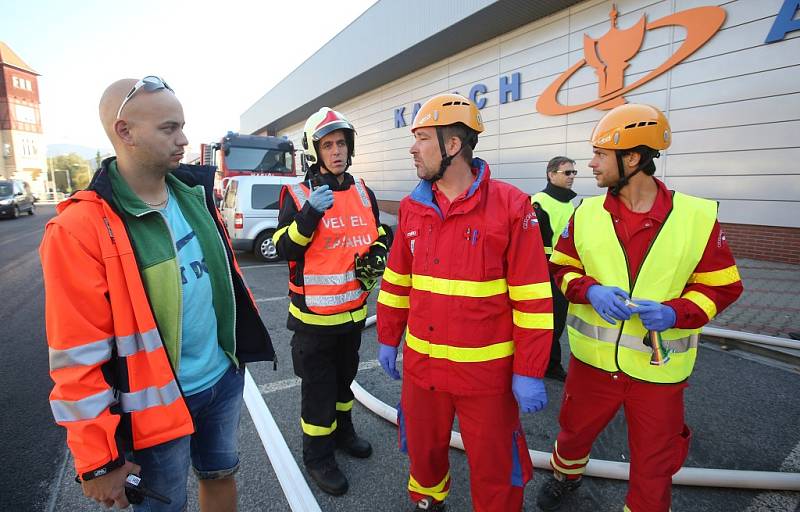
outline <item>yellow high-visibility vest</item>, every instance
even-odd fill
[[[550,247],[545,247],[545,252],[549,257],[559,238],[566,226],[575,209],[571,201],[565,202],[559,201],[542,191],[535,193],[531,198],[531,204],[538,203],[544,211],[548,213],[550,227],[552,231],[552,238]]]
[[[631,282],[625,252],[616,235],[610,213],[604,209],[605,195],[585,199],[575,212],[574,223],[575,246],[586,274],[606,286],[616,286],[628,292],[634,301],[638,298],[661,302],[680,297],[685,287],[702,256],[716,220],[717,206],[715,202],[674,192],[672,209],[663,223],[642,263],[635,282]],[[685,380],[691,373],[695,362],[700,329],[669,329],[661,333],[666,346],[671,352],[669,362],[662,366],[650,365],[651,348],[643,342],[647,332],[638,315],[633,315],[629,320],[612,325],[603,320],[590,304],[570,304],[567,323],[572,355],[584,362],[600,369],[613,372],[621,371],[637,379],[658,383],[676,383]]]

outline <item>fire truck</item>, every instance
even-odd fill
[[[205,165],[213,165],[217,167],[214,188],[215,200],[219,203],[229,178],[234,176],[245,175],[296,176],[294,147],[292,142],[286,138],[270,136],[263,136],[240,134],[233,132],[228,132],[219,143],[201,144],[200,164]]]

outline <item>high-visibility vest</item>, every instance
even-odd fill
[[[289,289],[304,296],[306,305],[311,312],[323,315],[331,315],[354,310],[364,305],[370,292],[362,290],[355,273],[355,255],[364,256],[378,237],[377,226],[368,193],[362,180],[357,179],[354,185],[343,191],[334,191],[334,202],[332,207],[325,212],[316,229],[304,256],[303,286],[298,286],[289,281]],[[311,193],[305,183],[290,185],[288,189],[299,212]]]
[[[556,245],[559,237],[567,225],[571,216],[575,210],[575,208],[571,201],[563,202],[557,200],[545,192],[541,191],[531,196],[531,203],[538,203],[544,211],[548,213],[550,227],[552,231],[552,238],[550,247],[545,246],[545,253],[549,256]]]
[[[652,243],[634,282],[631,281],[624,249],[616,236],[611,215],[603,206],[605,195],[584,199],[574,214],[575,246],[586,275],[593,277],[604,286],[616,286],[628,292],[634,301],[638,298],[661,302],[680,297],[703,253],[716,220],[717,206],[715,202],[674,192],[672,208]],[[637,379],[658,383],[674,383],[684,381],[691,373],[695,362],[700,329],[669,329],[661,333],[666,348],[671,351],[669,362],[661,366],[650,365],[652,349],[643,342],[647,332],[638,315],[633,315],[629,320],[613,325],[602,319],[590,304],[570,304],[567,321],[570,347],[573,356],[590,365],[610,372],[621,371]]]

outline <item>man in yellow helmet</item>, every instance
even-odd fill
[[[370,443],[356,434],[351,417],[354,397],[350,388],[358,368],[361,333],[367,314],[366,298],[385,267],[387,235],[379,223],[379,211],[374,194],[364,183],[347,172],[354,154],[355,129],[344,115],[326,106],[308,118],[304,128],[303,145],[309,169],[304,183],[284,187],[281,192],[278,230],[273,237],[278,253],[288,261],[290,301],[287,328],[294,331],[291,343],[294,372],[301,378],[301,426],[303,433],[303,459],[308,473],[322,490],[333,495],[343,495],[348,489],[348,481],[336,463],[334,449],[338,448],[355,457],[366,458],[373,452]]]
[[[625,409],[630,451],[630,482],[624,510],[634,512],[668,512],[671,501],[671,476],[679,470],[687,454],[691,434],[684,422],[683,393],[694,365],[700,328],[739,297],[743,289],[734,260],[717,221],[717,203],[668,190],[665,184],[654,177],[654,159],[671,144],[671,130],[663,112],[649,105],[626,104],[609,111],[596,125],[591,138],[594,155],[589,165],[599,186],[610,189],[606,195],[584,199],[571,218],[564,236],[559,239],[549,261],[557,284],[570,302],[567,325],[572,355],[559,419],[561,428],[550,459],[555,474],[543,486],[536,502],[543,511],[559,510],[565,495],[579,487],[593,442],[622,405]]]
[[[409,493],[418,510],[442,510],[450,487],[448,451],[453,418],[456,413],[470,466],[473,507],[477,511],[520,511],[525,483],[531,478],[532,469],[518,412],[536,412],[545,406],[547,397],[542,378],[546,370],[552,334],[552,301],[547,266],[537,221],[527,195],[509,184],[491,179],[488,163],[471,155],[483,126],[478,110],[467,98],[451,93],[430,98],[419,110],[411,127],[415,142],[410,149],[420,182],[413,192],[400,203],[398,228],[378,298],[379,361],[390,376],[400,379],[396,367],[397,349],[405,332],[402,396],[399,414],[399,439],[410,460]]]

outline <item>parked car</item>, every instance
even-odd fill
[[[30,215],[35,215],[35,200],[28,183],[20,180],[0,180],[0,216],[15,218],[19,217],[21,213],[26,212]]]
[[[229,178],[220,207],[221,214],[234,249],[251,252],[264,261],[272,262],[280,260],[272,240],[272,236],[277,228],[278,221],[280,189],[284,185],[302,182],[302,176],[262,176],[244,175]]]

